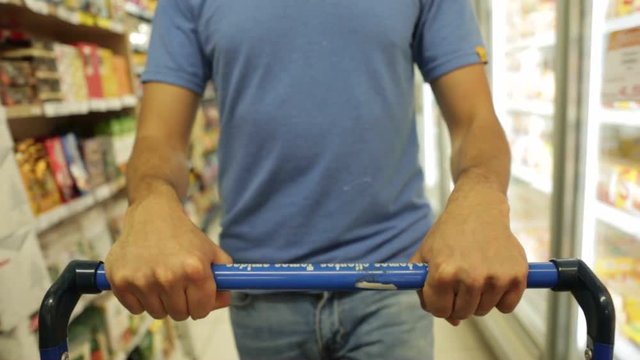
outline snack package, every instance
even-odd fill
[[[38,104],[39,100],[38,95],[36,90],[34,86],[18,87],[0,87],[0,97],[2,105],[9,107],[13,106],[22,105]]]
[[[65,102],[84,102],[88,101],[89,97],[86,79],[84,73],[84,67],[81,55],[77,47],[64,44],[56,43],[54,46],[54,52],[56,55],[57,68],[60,79],[60,87]]]
[[[44,144],[47,151],[49,161],[52,171],[55,180],[63,200],[66,201],[73,199],[76,194],[73,179],[70,173],[61,141],[59,137],[45,139]]]
[[[98,48],[95,44],[87,43],[79,43],[76,45],[79,50],[83,61],[84,73],[87,85],[89,96],[92,99],[99,99],[104,98],[102,81],[100,71],[100,58],[98,55]]]
[[[34,79],[32,73],[31,63],[29,61],[13,60],[0,60],[0,86],[9,87],[22,87],[32,85],[34,84]]]
[[[118,55],[113,55],[113,67],[115,75],[117,80],[117,84],[119,96],[124,96],[131,95],[132,93],[129,68],[126,61],[125,57]]]
[[[616,167],[611,177],[609,190],[610,192],[610,197],[613,201],[613,205],[618,208],[634,213],[640,213],[640,171],[638,168],[621,165]]]
[[[70,133],[62,137],[62,142],[65,155],[69,168],[77,189],[81,195],[85,194],[91,189],[90,187],[89,176],[85,166],[80,155],[77,138],[74,134]]]
[[[86,139],[81,141],[82,147],[82,154],[89,176],[91,188],[95,188],[100,185],[105,183],[107,180],[107,174],[105,166],[104,141],[98,137]]]
[[[52,174],[45,149],[42,143],[37,142],[33,139],[29,139],[19,142],[16,146],[16,160],[34,213],[39,214],[51,209],[58,205],[62,202],[55,180]]]
[[[113,57],[113,53],[111,50],[103,48],[98,48],[98,55],[100,59],[100,75],[102,82],[102,92],[104,97],[109,98],[119,97],[118,80],[116,74],[114,70]]]

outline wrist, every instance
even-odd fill
[[[508,199],[506,193],[495,179],[482,173],[469,171],[460,176],[447,202],[446,210],[453,209],[458,209],[465,212],[486,211],[497,211],[508,216],[509,212],[509,208]]]
[[[174,187],[164,180],[152,178],[148,178],[137,182],[137,185],[129,187],[129,207],[137,207],[142,204],[151,201],[164,204],[164,205],[175,206],[182,208],[182,204]]]

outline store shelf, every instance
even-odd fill
[[[16,119],[36,117],[41,117],[43,114],[43,108],[39,105],[19,105],[15,106],[5,107],[8,120],[9,119]]]
[[[507,44],[507,52],[523,49],[532,48],[541,48],[554,46],[556,42],[556,34],[553,32],[548,32],[544,33],[537,35],[527,38],[521,39],[511,44]]]
[[[614,18],[607,20],[605,27],[605,31],[608,33],[627,29],[636,27],[640,27],[640,13],[636,13],[634,14],[622,17]]]
[[[640,238],[640,216],[635,216],[625,211],[604,203],[598,202],[595,209],[596,218],[622,231]]]
[[[57,117],[88,114],[94,112],[120,111],[124,109],[133,108],[137,105],[138,99],[133,95],[123,97],[104,99],[94,99],[87,102],[76,102],[72,103],[64,102],[46,102],[41,105],[30,105],[7,107],[7,116],[10,120],[15,119],[41,117],[53,118]]]
[[[552,117],[554,114],[554,105],[551,101],[537,100],[526,100],[522,101],[509,101],[507,105],[507,110],[513,112],[517,112],[548,117]]]
[[[622,110],[604,109],[601,114],[601,120],[600,120],[602,124],[623,126],[630,127],[640,127],[640,110]]]
[[[513,177],[528,184],[533,188],[545,194],[551,194],[552,190],[552,182],[550,176],[546,177],[533,170],[523,166],[514,165],[511,172]]]
[[[113,357],[114,360],[126,360],[131,352],[141,343],[144,337],[149,330],[155,320],[147,315],[144,315],[145,317],[137,332],[126,347],[122,350],[115,353]]]
[[[25,0],[23,6],[14,0],[0,0],[0,14],[10,14],[11,24],[17,23],[30,27],[35,26],[44,29],[55,27],[61,28],[65,31],[64,26],[81,27],[86,31],[100,33],[108,33],[121,35],[125,32],[124,25],[107,19],[97,18],[90,14],[82,12],[71,10],[61,4],[57,6],[40,0]],[[4,16],[0,16],[1,21],[5,20]]]
[[[38,233],[43,232],[57,224],[76,215],[109,198],[120,192],[125,186],[125,180],[124,178],[102,185],[98,187],[90,193],[68,202],[38,216],[36,220],[36,229]]]

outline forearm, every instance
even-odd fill
[[[186,196],[188,181],[188,171],[189,167],[187,153],[191,128],[199,99],[198,95],[185,89],[167,84],[157,83],[147,83],[144,87],[144,94],[137,133],[133,152],[127,170],[128,197],[131,204],[137,203],[151,195],[164,197],[178,202]]]
[[[133,153],[127,168],[127,189],[129,201],[132,205],[146,198],[150,195],[161,196],[178,201],[186,196],[188,181],[188,162],[185,152],[169,148],[164,143],[153,137],[137,136]]]
[[[504,133],[495,116],[491,114],[469,122],[468,128],[459,131],[460,133],[453,137],[451,164],[451,170],[455,185],[454,194],[463,192],[467,189],[482,187],[486,189],[492,189],[506,195],[510,173],[510,150]]]

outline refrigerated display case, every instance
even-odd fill
[[[496,112],[507,135],[512,151],[511,182],[509,192],[511,211],[512,230],[521,242],[530,261],[548,261],[551,251],[551,218],[554,158],[554,127],[556,78],[554,72],[556,57],[556,2],[551,0],[494,0],[488,5],[480,3],[480,7],[490,6],[489,22],[482,24],[491,36],[487,40],[490,50],[491,81]],[[538,358],[542,356],[547,329],[546,316],[548,302],[546,293],[531,291],[526,293],[514,316],[506,317],[495,314],[477,320],[478,324],[490,338],[495,339],[494,349],[500,358]],[[507,332],[514,338],[504,345],[502,337]]]
[[[622,360],[640,359],[640,0],[620,0],[598,1],[592,0],[590,4],[592,17],[591,21],[589,54],[588,114],[586,121],[587,130],[585,155],[586,159],[584,202],[583,210],[581,256],[591,265],[610,290],[615,302],[617,320],[615,357]],[[581,322],[577,325],[578,343],[582,344],[585,340],[579,336],[585,324]]]

